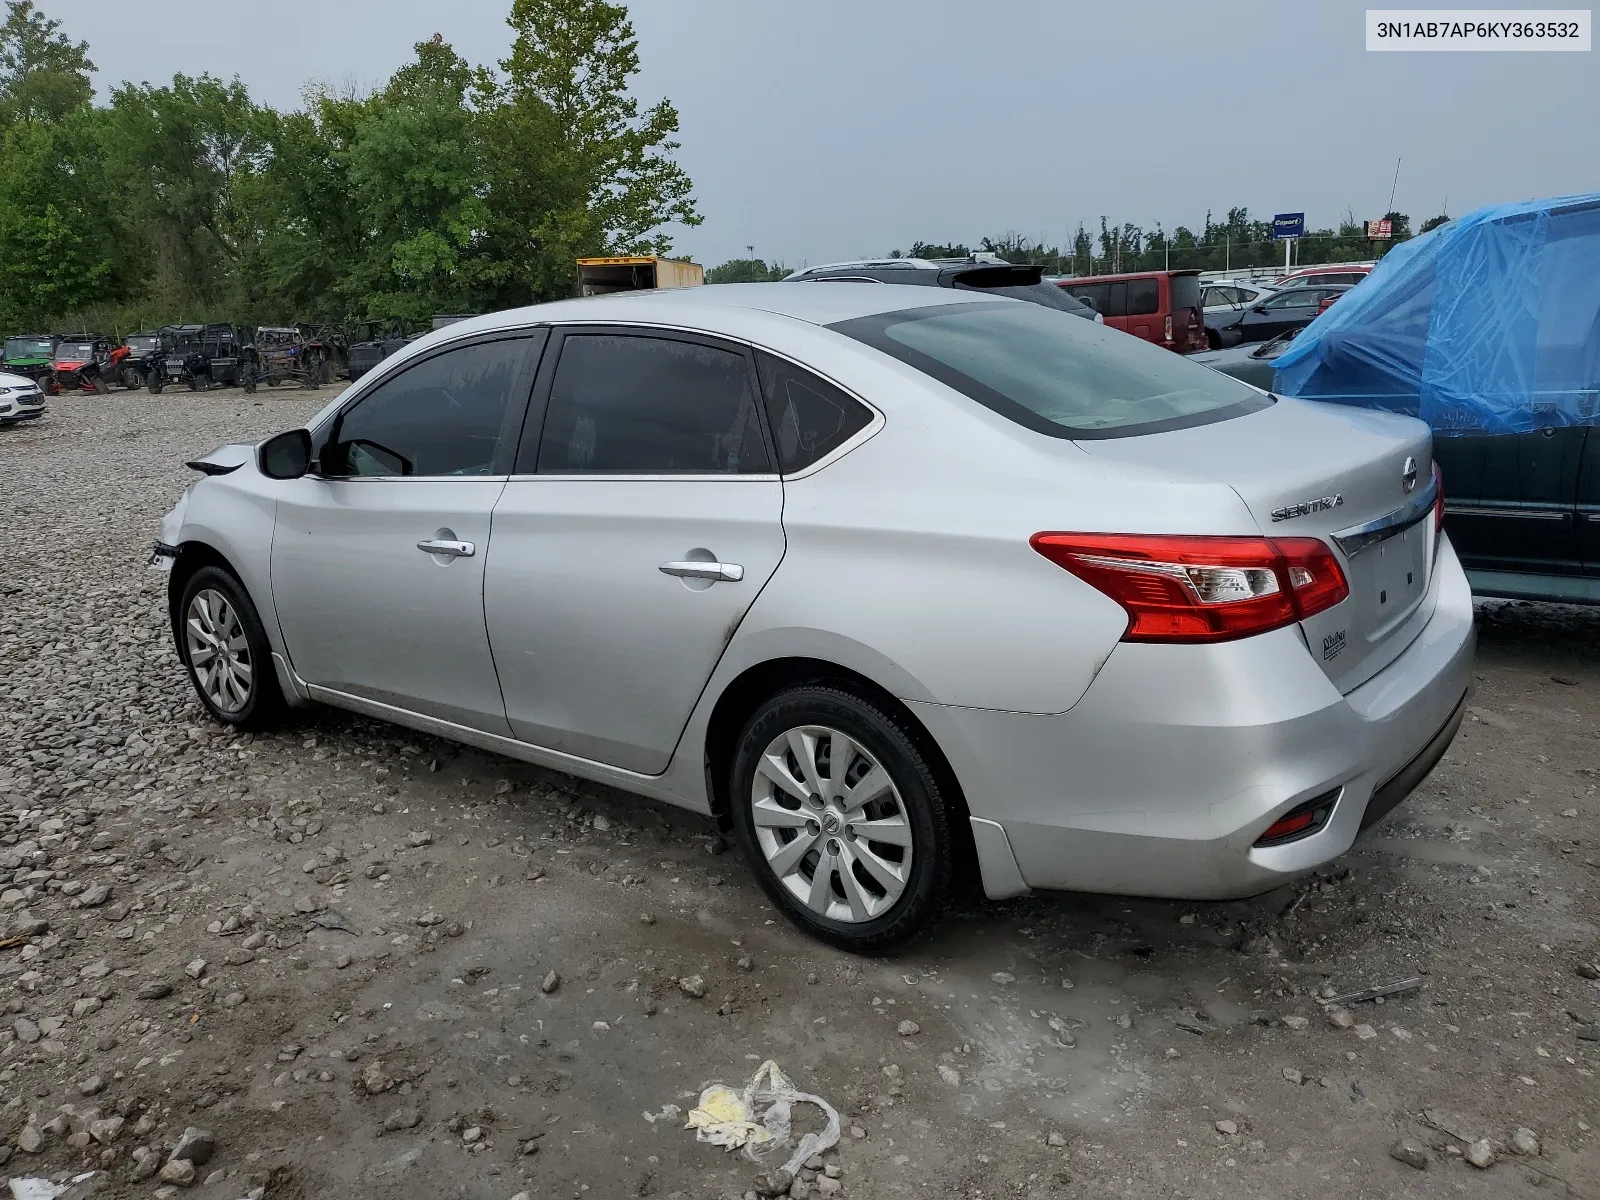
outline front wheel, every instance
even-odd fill
[[[746,726],[736,753],[730,779],[734,833],[765,891],[793,922],[816,937],[848,951],[877,954],[900,946],[922,931],[949,906],[956,892],[956,848],[949,797],[904,720],[869,699],[828,683],[787,688],[762,705]]]
[[[215,721],[247,729],[258,729],[269,725],[281,715],[284,705],[272,664],[270,647],[255,607],[237,578],[217,566],[202,567],[186,583],[180,598],[176,634],[179,654],[200,699]]]

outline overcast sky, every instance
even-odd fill
[[[640,100],[672,99],[682,118],[680,160],[692,177],[704,225],[675,232],[676,250],[711,266],[755,246],[755,255],[796,265],[908,247],[913,240],[968,242],[1011,231],[1062,240],[1098,219],[1201,226],[1205,213],[1244,203],[1256,215],[1303,210],[1314,227],[1383,214],[1401,157],[1395,207],[1419,221],[1447,207],[1455,216],[1482,204],[1600,189],[1600,64],[1593,53],[1366,53],[1362,4],[1343,0],[1243,0],[1214,5],[1165,0],[638,0],[630,6],[641,43]],[[164,82],[176,71],[241,77],[259,101],[294,108],[307,80],[375,87],[437,31],[472,62],[498,62],[509,49],[508,0],[40,0],[74,37],[89,40],[102,94],[121,80]]]

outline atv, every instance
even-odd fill
[[[339,365],[340,347],[333,339],[317,337],[309,325],[281,327],[257,327],[254,344],[256,361],[251,381],[246,384],[247,390],[253,390],[253,384],[262,383],[272,386],[293,381],[308,389],[315,389],[330,381]]]
[[[353,382],[372,369],[381,361],[405,346],[413,337],[406,334],[404,327],[399,321],[385,323],[377,322],[362,322],[352,327],[350,344],[347,353],[348,376]]]
[[[113,349],[112,359],[116,374],[123,386],[131,390],[145,387],[160,344],[158,331],[142,331],[127,336],[120,347]]]
[[[183,383],[191,390],[244,385],[246,391],[253,390],[253,354],[233,326],[226,324],[164,326],[157,334],[158,344],[146,375],[146,386],[151,394],[159,394],[168,384]]]
[[[114,374],[112,367],[112,346],[106,337],[86,333],[64,336],[58,341],[52,361],[52,368],[47,391],[54,393],[75,390],[104,394],[108,391]]]
[[[54,359],[59,338],[52,334],[24,334],[5,337],[2,357],[0,361],[0,370],[34,379],[43,388],[48,382],[53,370]]]

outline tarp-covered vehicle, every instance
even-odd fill
[[[1447,529],[1475,591],[1482,595],[1600,603],[1600,260],[1600,193],[1487,207],[1394,247],[1363,282],[1313,322],[1276,358],[1273,390],[1285,395],[1421,416],[1435,432],[1434,455],[1443,473]]]

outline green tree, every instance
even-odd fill
[[[1426,233],[1452,220],[1447,214],[1439,214],[1424,221],[1420,228],[1419,233]]]
[[[639,69],[637,37],[624,7],[599,0],[514,0],[508,22],[515,33],[511,56],[501,63],[505,79],[480,81],[478,104],[492,115],[491,149],[495,156],[490,200],[500,222],[499,239],[509,254],[534,296],[569,295],[576,256],[602,253],[666,254],[672,245],[665,224],[697,225],[702,221],[692,199],[690,178],[673,159],[679,122],[677,111],[665,98],[643,110],[627,88]],[[530,181],[515,187],[509,175],[532,172]],[[513,223],[528,231],[518,240],[505,236]]]
[[[0,138],[0,321],[10,328],[43,327],[55,316],[122,293],[125,285],[115,257],[120,232],[112,193],[101,169],[99,115],[84,108],[58,124],[30,121],[11,126]]]
[[[230,288],[256,226],[240,202],[250,177],[263,165],[266,148],[263,115],[238,78],[228,83],[206,74],[194,79],[180,74],[167,86],[124,84],[112,93],[107,164],[137,235],[128,252],[138,256],[152,292],[178,299],[191,308],[213,308],[230,298]]]
[[[706,271],[705,282],[709,284],[762,282],[780,281],[790,273],[788,268],[777,263],[769,264],[760,259],[732,259]]]
[[[75,43],[60,31],[61,22],[48,18],[29,0],[9,0],[5,21],[0,26],[0,124],[39,120],[57,121],[88,103],[93,93],[89,77],[95,68],[88,58],[88,43]]]

